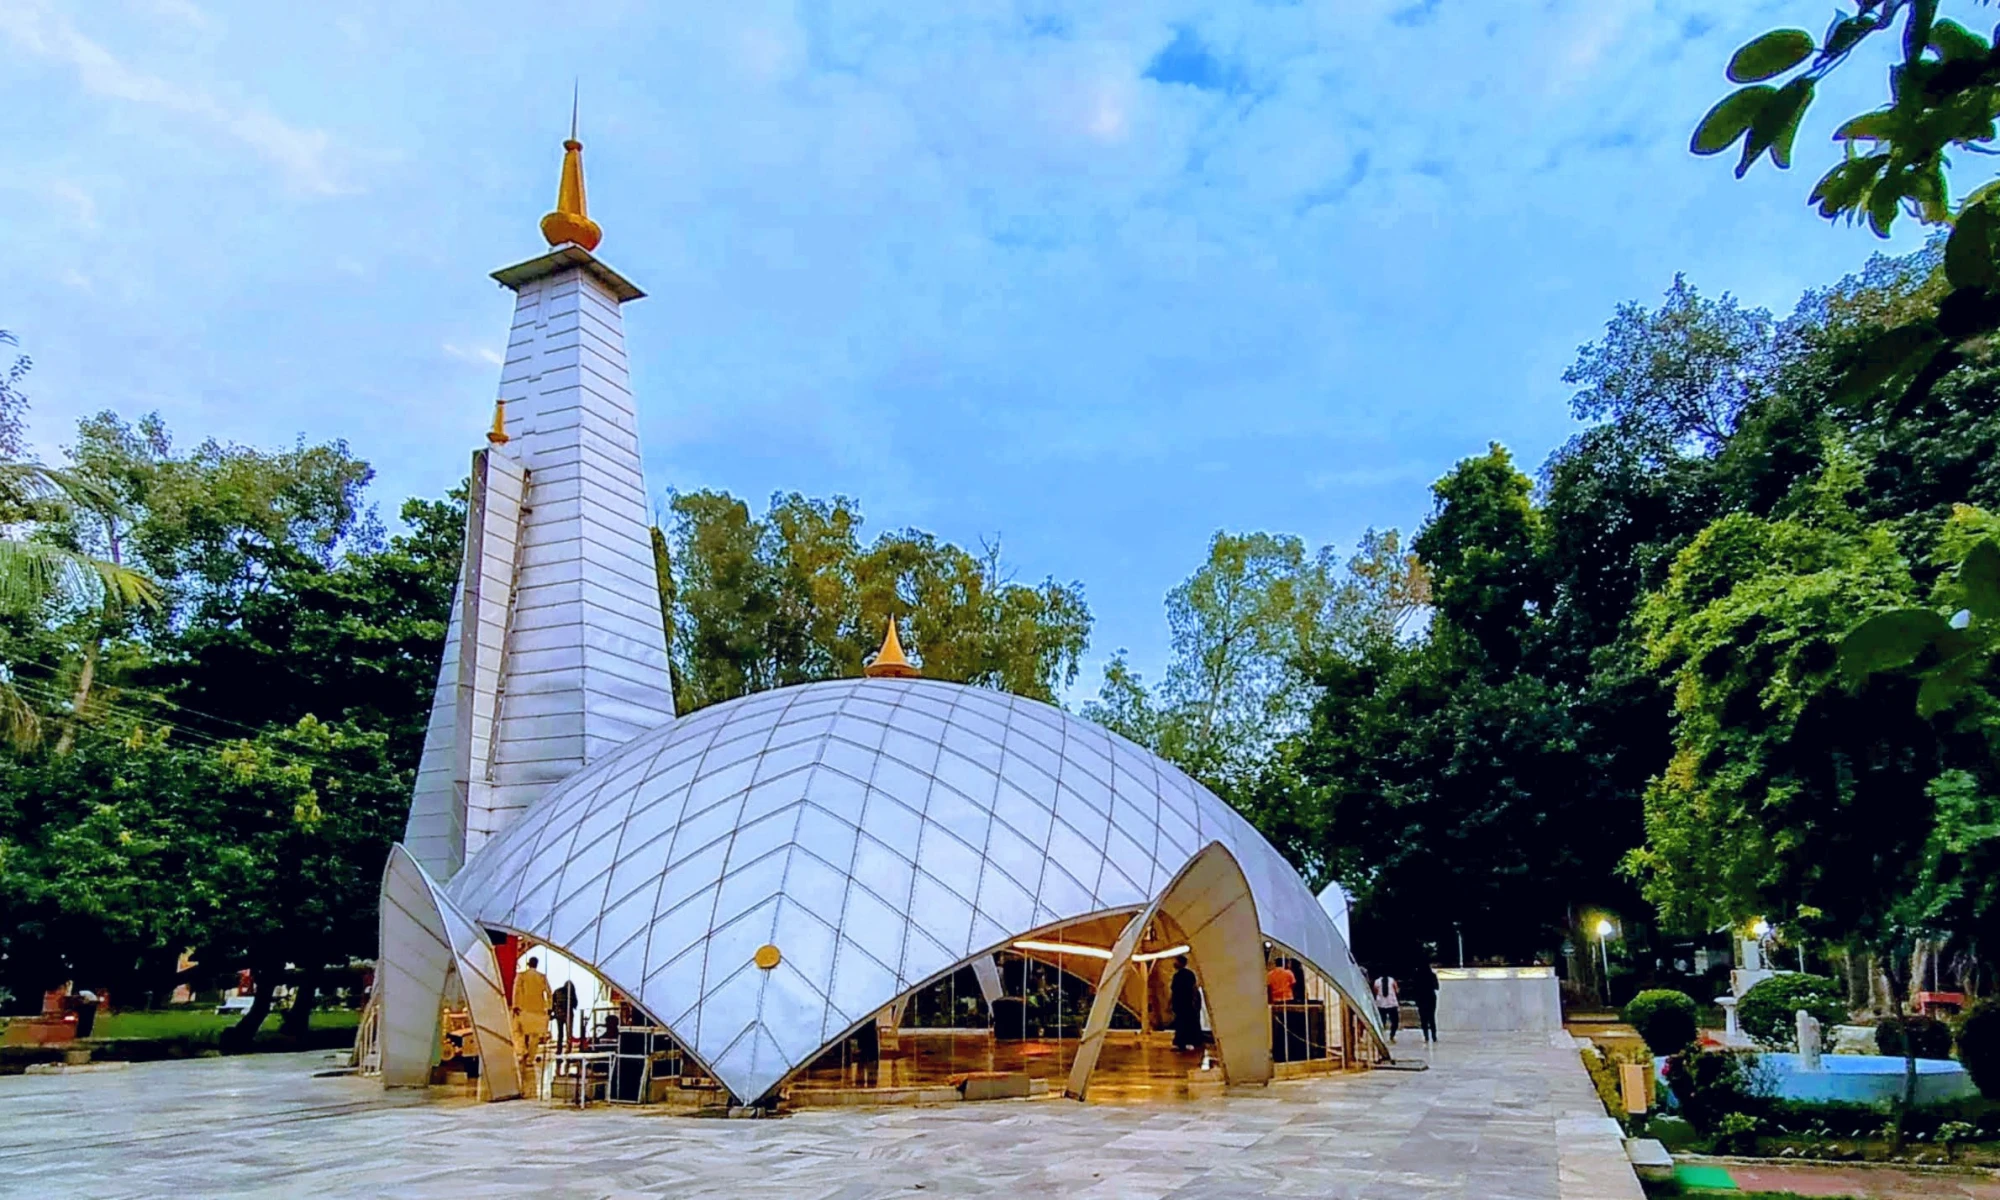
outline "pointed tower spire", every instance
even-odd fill
[[[909,662],[900,644],[895,620],[892,616],[888,621],[885,639],[881,648],[873,659],[864,669],[864,676],[871,678],[914,678],[920,675],[918,668]]]
[[[568,140],[560,208],[542,223],[554,247],[492,274],[516,296],[488,445],[472,454],[462,560],[403,844],[432,878],[442,883],[556,783],[675,717],[650,530],[651,525],[624,339],[623,306],[645,294],[590,252],[600,233],[584,214],[579,144]]]
[[[587,251],[595,249],[602,237],[601,227],[588,217],[581,156],[582,146],[577,137],[577,103],[580,93],[573,91],[572,129],[569,139],[563,143],[564,151],[556,208],[541,219],[540,228],[551,247],[573,243]]]

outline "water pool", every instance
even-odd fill
[[[1757,1053],[1760,1081],[1769,1085],[1770,1094],[1782,1099],[1815,1102],[1840,1102],[1886,1106],[1900,1099],[1904,1083],[1904,1059],[1880,1055],[1822,1055],[1818,1072],[1802,1070],[1797,1053]],[[1922,1105],[1972,1097],[1978,1093],[1964,1067],[1956,1061],[1918,1059],[1916,1103]],[[1655,1060],[1662,1071],[1665,1059]]]

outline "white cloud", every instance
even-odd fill
[[[484,346],[462,347],[456,344],[447,342],[440,347],[447,356],[461,361],[482,363],[495,366],[504,365],[504,357],[498,352]]]
[[[145,0],[143,7],[157,16],[176,21],[191,28],[204,30],[213,27],[214,21],[207,12],[189,0]]]
[[[0,0],[0,31],[22,52],[74,67],[83,86],[93,94],[182,114],[218,126],[278,168],[290,186],[314,194],[335,194],[349,190],[338,181],[328,159],[329,137],[322,131],[296,127],[260,108],[228,105],[198,87],[180,84],[134,67],[76,29],[67,18],[53,11],[44,0]]]
[[[63,203],[76,224],[87,231],[98,228],[97,207],[93,196],[80,185],[64,179],[55,179],[46,186],[50,197]]]

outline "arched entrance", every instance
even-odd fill
[[[1195,973],[1204,986],[1211,1028],[1223,1061],[1224,1078],[1230,1083],[1265,1083],[1272,1077],[1268,1006],[1263,984],[1263,941],[1249,884],[1233,855],[1219,842],[1212,842],[1194,856],[1147,908],[1131,919],[1113,947],[1104,968],[1079,1050],[1070,1072],[1066,1093],[1083,1100],[1109,1028],[1113,1011],[1141,937],[1153,922],[1163,917],[1177,926],[1186,940]]]
[[[454,975],[464,995],[481,1060],[480,1089],[488,1100],[515,1099],[521,1091],[511,1012],[492,945],[483,930],[454,906],[400,843],[391,849],[381,890],[378,1043],[382,1081],[389,1087],[420,1087],[429,1084],[443,1036],[439,1020]]]

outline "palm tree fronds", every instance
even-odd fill
[[[39,744],[43,732],[39,714],[9,681],[0,680],[0,736],[16,749],[25,751]]]
[[[26,499],[58,500],[111,515],[125,516],[125,506],[110,489],[99,483],[72,472],[31,462],[0,461],[0,491],[7,491]]]
[[[159,589],[149,578],[130,568],[46,543],[0,538],[0,609],[21,612],[53,596],[92,600],[109,612],[137,606],[154,607],[159,603]]]

